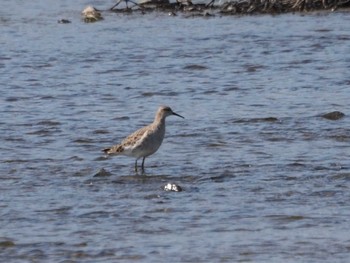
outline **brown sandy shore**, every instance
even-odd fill
[[[139,12],[144,13],[154,11],[167,12],[171,15],[175,15],[178,13],[186,13],[190,15],[208,16],[212,15],[261,14],[276,14],[292,12],[303,12],[325,10],[334,11],[341,8],[347,11],[350,6],[350,0],[243,0],[239,1],[235,0],[230,1],[220,4],[218,0],[208,0],[208,3],[195,4],[190,1],[192,0],[178,0],[174,3],[171,3],[167,0],[142,0],[137,3],[130,0],[121,0],[109,10],[115,12]]]

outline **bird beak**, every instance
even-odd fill
[[[182,118],[184,119],[184,117],[174,112],[172,112],[172,114]]]

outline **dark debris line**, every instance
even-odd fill
[[[350,0],[245,0],[239,1],[235,0],[229,1],[219,5],[219,0],[208,0],[208,3],[204,4],[194,4],[189,0],[178,0],[174,3],[171,3],[167,0],[142,0],[138,2],[138,4],[130,0],[118,0],[117,4],[109,9],[114,12],[138,12],[145,13],[151,11],[160,11],[167,12],[174,15],[178,12],[183,12],[201,15],[227,14],[225,15],[244,14],[267,13],[274,14],[292,12],[300,12],[322,10],[329,10],[333,11],[339,8],[350,8]],[[123,5],[118,5],[122,2],[126,3]]]

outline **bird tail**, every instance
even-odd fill
[[[113,146],[109,148],[103,149],[102,151],[107,154],[110,155],[117,155],[124,151],[124,147],[123,149],[122,145],[117,145]]]

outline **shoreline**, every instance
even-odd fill
[[[139,12],[142,14],[156,11],[159,12],[165,12],[170,15],[185,14],[197,16],[235,15],[245,15],[268,14],[275,15],[289,13],[305,13],[319,11],[329,11],[333,12],[337,10],[348,11],[350,7],[350,0],[342,1],[343,2],[337,1],[316,0],[312,1],[302,0],[289,0],[275,1],[271,0],[265,1],[261,0],[261,1],[252,0],[246,1],[230,1],[219,5],[212,1],[207,3],[194,4],[189,0],[186,1],[180,0],[174,3],[170,3],[166,0],[146,0],[139,4],[129,4],[128,6],[124,3],[121,7],[115,6],[108,10],[117,13],[128,13]]]

